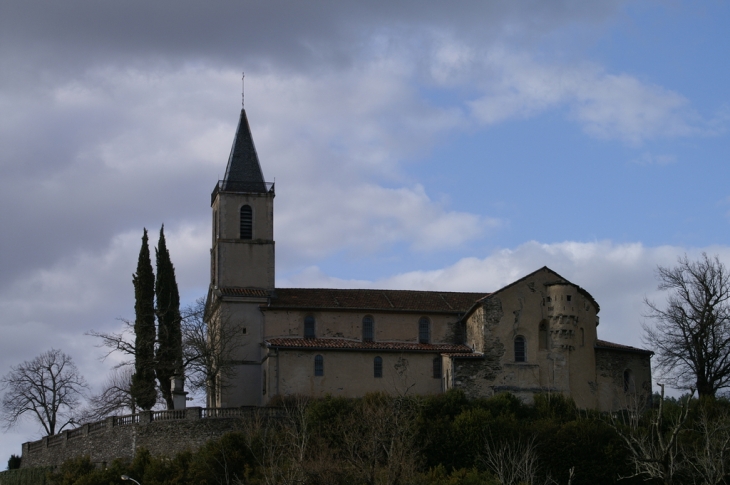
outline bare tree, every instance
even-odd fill
[[[531,485],[535,482],[538,470],[537,454],[535,448],[535,442],[534,437],[527,440],[521,440],[495,444],[492,440],[488,440],[481,460],[486,466],[497,478],[502,485],[518,485],[522,483]]]
[[[291,485],[302,484],[306,482],[305,460],[307,456],[309,441],[311,437],[306,411],[308,399],[298,395],[284,401],[284,405],[280,416],[273,418],[264,410],[259,410],[243,421],[243,431],[246,445],[259,466],[266,485]]]
[[[82,420],[86,422],[100,420],[111,415],[123,413],[128,410],[131,414],[136,412],[136,405],[133,397],[131,393],[131,383],[134,370],[130,365],[122,368],[113,369],[103,385],[100,393],[96,394],[89,398],[88,407],[83,416]]]
[[[42,425],[47,435],[54,435],[68,425],[74,423],[75,412],[87,384],[72,361],[71,357],[59,350],[52,349],[35,358],[13,367],[10,372],[0,380],[0,387],[5,391],[2,401],[2,416],[6,430],[15,425],[20,418],[29,415]]]
[[[658,366],[663,372],[670,385],[680,389],[696,389],[700,397],[715,395],[718,390],[730,386],[730,276],[718,257],[710,258],[704,252],[700,261],[690,261],[686,255],[678,260],[678,265],[671,268],[658,266],[659,289],[671,291],[665,308],[645,299],[649,311],[647,316],[655,321],[655,326],[644,325],[645,340],[656,352]]]
[[[634,473],[631,477],[642,476],[649,480],[658,480],[665,485],[672,485],[676,477],[686,465],[684,456],[678,444],[679,433],[686,428],[685,424],[689,414],[689,409],[692,393],[682,405],[678,414],[667,420],[664,411],[664,384],[660,384],[661,392],[659,407],[647,427],[640,426],[641,414],[636,410],[631,410],[619,415],[612,415],[607,422],[617,433],[624,442],[629,452],[629,458],[634,469]]]
[[[201,297],[196,300],[194,304],[188,306],[182,310],[183,355],[186,376],[192,390],[205,390],[208,397],[208,406],[214,406],[214,399],[218,392],[221,385],[234,375],[232,361],[234,354],[243,344],[241,337],[243,329],[243,323],[237,323],[224,315],[205,316],[205,298]]]
[[[420,458],[420,450],[417,444],[415,423],[417,414],[415,400],[402,397],[392,397],[378,393],[367,395],[358,402],[354,412],[348,413],[338,425],[342,441],[342,454],[358,481],[370,485],[380,484],[387,485],[395,485],[406,482],[417,470]]]
[[[728,456],[730,456],[730,415],[726,408],[712,414],[705,406],[699,411],[694,430],[699,437],[693,448],[687,451],[689,465],[694,483],[705,485],[718,485],[723,483],[728,474]]]

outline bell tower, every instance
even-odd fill
[[[273,200],[275,195],[273,184],[265,182],[253,140],[245,110],[242,108],[237,129],[228,161],[224,179],[218,182],[211,196],[211,203],[213,219],[213,237],[211,255],[211,286],[218,287],[256,288],[273,291],[274,283]]]
[[[265,182],[249,125],[245,109],[242,109],[223,180],[218,181],[211,195],[212,221],[212,237],[210,279],[205,319],[208,323],[209,337],[215,343],[210,347],[219,349],[218,360],[226,365],[208,385],[208,406],[219,407],[255,406],[261,404],[263,375],[262,362],[262,346],[264,339],[264,317],[259,307],[265,303],[274,290],[275,280],[275,255],[273,229],[273,202],[275,195],[273,184]]]

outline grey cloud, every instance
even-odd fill
[[[207,2],[162,0],[155,2],[136,1],[114,2],[77,1],[45,2],[28,0],[21,2],[5,2],[0,13],[0,55],[6,57],[22,52],[17,64],[29,70],[53,66],[54,71],[72,73],[88,64],[135,65],[143,61],[173,65],[191,61],[235,63],[282,63],[290,68],[315,68],[325,62],[346,64],[351,62],[357,43],[374,32],[412,32],[420,30],[445,29],[482,39],[505,38],[517,41],[532,38],[573,22],[599,22],[615,12],[621,1],[592,3],[575,1],[517,2],[507,0],[487,2],[472,0],[454,5],[441,2],[339,1],[302,2],[288,1],[233,1]],[[29,66],[23,59],[31,59],[38,64]]]

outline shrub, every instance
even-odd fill
[[[14,454],[11,454],[10,459],[9,457],[8,462],[7,469],[10,470],[19,469],[21,464],[21,457]]]

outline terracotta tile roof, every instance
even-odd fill
[[[444,353],[445,356],[453,358],[465,358],[478,359],[482,359],[484,358],[484,354],[480,352],[473,352],[469,353]]]
[[[255,297],[261,297],[265,298],[269,296],[269,294],[266,290],[260,289],[251,288],[229,287],[221,287],[219,289],[223,296],[232,296]]]
[[[468,309],[479,299],[484,297],[488,293],[420,291],[397,290],[357,289],[321,289],[299,288],[276,288],[275,297],[271,299],[270,308],[345,309],[427,312],[463,313]]]
[[[620,351],[640,353],[652,354],[655,352],[648,350],[634,347],[615,343],[610,342],[602,340],[596,340],[595,348],[600,349],[616,350]]]
[[[359,350],[386,351],[410,351],[466,354],[471,352],[470,348],[464,345],[448,344],[421,344],[413,342],[366,342],[342,339],[315,339],[293,338],[274,338],[266,340],[267,346],[292,349]]]

